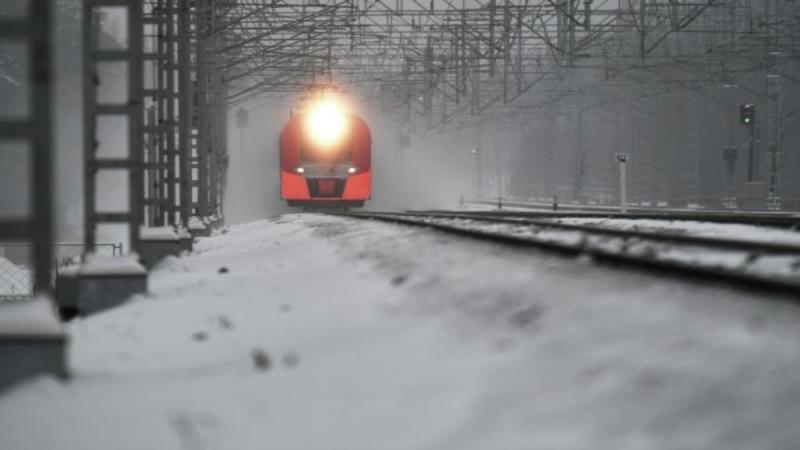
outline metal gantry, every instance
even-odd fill
[[[224,58],[220,53],[222,34],[216,25],[225,12],[218,2],[181,0],[126,1],[122,0],[84,0],[83,48],[84,52],[85,178],[85,231],[88,250],[92,249],[98,225],[105,223],[122,223],[128,225],[132,251],[136,250],[141,226],[187,226],[192,215],[203,219],[222,216],[226,162],[226,124],[227,112],[225,71],[221,68]],[[96,200],[98,193],[97,173],[102,170],[122,170],[128,173],[129,187],[128,211],[98,211]],[[104,116],[122,116],[127,122],[127,154],[113,157],[98,154],[98,147],[120,143],[101,143],[97,124]],[[124,102],[109,103],[97,99],[104,80],[99,74],[99,66],[106,63],[124,64],[127,96]],[[125,35],[121,39],[103,28],[107,15],[119,13],[121,7],[126,19]]]
[[[143,14],[140,2],[135,0],[83,0],[83,33],[84,133],[84,230],[87,251],[92,252],[97,239],[97,228],[102,224],[123,224],[128,226],[129,250],[137,250],[143,214],[142,208],[144,191],[143,172],[144,125],[143,96]],[[127,179],[127,192],[128,204],[126,210],[102,211],[97,206],[98,184],[98,174],[102,171],[123,171]],[[125,97],[122,101],[111,101],[100,98],[98,90],[102,87],[99,64],[118,64],[124,67]],[[109,42],[103,39],[104,16],[114,11],[120,11],[125,17],[125,34],[123,42]],[[98,130],[100,121],[114,116],[125,121],[125,138],[122,143],[105,137],[101,142]],[[125,150],[108,157],[116,146],[122,146]],[[105,150],[104,154],[98,153],[101,147]]]
[[[447,0],[431,2],[409,0],[277,1],[248,0],[219,4],[224,13],[215,28],[222,36],[222,65],[229,88],[228,102],[233,105],[260,98],[265,101],[297,92],[309,84],[333,82],[349,87],[354,95],[380,100],[383,111],[393,114],[403,144],[409,135],[473,125],[490,118],[516,124],[515,116],[539,121],[557,105],[578,110],[618,108],[630,94],[667,99],[682,92],[704,103],[727,103],[729,96],[720,87],[724,84],[739,84],[738,99],[753,94],[766,104],[765,86],[752,77],[764,71],[766,55],[781,53],[773,72],[797,66],[797,3],[780,0],[623,0]],[[696,140],[692,166],[691,194],[682,201],[693,203],[710,193],[704,191],[708,143]],[[770,156],[774,170],[771,192],[779,191],[779,157]],[[647,157],[645,170],[658,173],[662,157]],[[672,122],[681,121],[680,105],[663,117]],[[771,143],[781,141],[774,127],[765,130]],[[641,141],[646,142],[654,132],[647,123]],[[697,113],[707,114],[723,108],[703,107]],[[574,169],[572,177],[583,177],[582,172]],[[658,191],[653,187],[641,191],[646,194]],[[777,114],[772,102],[768,114]],[[724,165],[717,155],[719,169]]]
[[[195,75],[197,80],[196,93],[197,141],[196,150],[197,182],[196,200],[194,207],[200,217],[217,218],[223,215],[222,206],[224,198],[225,173],[227,166],[227,73],[224,66],[226,59],[225,40],[227,33],[222,25],[227,10],[226,6],[212,0],[197,0],[195,9],[196,47]]]
[[[150,87],[143,92],[149,113],[145,129],[146,141],[150,142],[145,163],[148,190],[144,205],[149,206],[146,223],[151,226],[163,226],[167,224],[175,224],[178,210],[176,165],[179,159],[178,150],[178,128],[179,118],[176,105],[179,99],[177,81],[178,77],[176,25],[178,10],[173,0],[156,0],[145,4],[144,32],[145,48],[144,59]]]
[[[33,248],[33,289],[35,293],[50,294],[52,290],[53,242],[54,219],[53,212],[53,181],[54,177],[52,143],[52,58],[50,33],[52,0],[34,0],[28,3],[28,12],[24,17],[0,20],[0,42],[22,44],[25,49],[27,65],[27,79],[23,81],[27,94],[27,117],[0,118],[0,143],[6,144],[10,141],[24,141],[27,145],[19,150],[29,152],[29,157],[19,155],[19,159],[29,161],[25,180],[28,185],[24,192],[29,192],[27,216],[16,218],[0,217],[0,239],[28,242]]]
[[[798,8],[775,1],[712,0],[700,1],[665,0],[597,1],[573,0],[446,0],[428,3],[411,0],[243,0],[232,2],[205,0],[149,0],[142,2],[145,81],[141,99],[146,111],[140,154],[146,187],[139,190],[145,225],[186,225],[190,217],[222,217],[227,168],[227,109],[245,102],[271,101],[279,96],[296,95],[308,86],[334,84],[350,90],[352,95],[381,101],[381,109],[394,117],[402,145],[408,145],[410,135],[479,123],[492,118],[514,124],[524,120],[538,120],[558,109],[564,117],[591,123],[593,110],[642,108],[659,113],[657,99],[683,94],[695,105],[697,93],[705,91],[706,100],[728,103],[731,95],[718,89],[722,80],[742,85],[740,91],[757,90],[749,76],[765,67],[765,54],[787,55],[769,60],[769,115],[781,114],[775,96],[780,90],[775,76],[785,65],[796,63],[796,24],[778,17]],[[627,148],[634,156],[632,177],[639,186],[634,190],[641,201],[655,202],[657,197],[669,196],[653,176],[665,161],[655,150],[632,147],[658,146],[659,125],[634,115],[624,124]],[[703,186],[705,142],[697,139],[700,123],[689,119],[691,131],[680,143],[693,151],[683,159],[691,162],[690,192],[683,202],[698,204]],[[565,189],[564,197],[579,197],[591,175],[586,172],[584,150],[578,150],[569,166],[571,180],[547,189]],[[779,181],[780,120],[769,120],[770,194],[778,199]],[[686,107],[658,116],[674,122]],[[561,124],[559,133],[575,132],[576,126]],[[691,108],[692,116],[708,113]]]
[[[186,227],[192,215],[209,216],[207,203],[211,172],[207,165],[207,152],[214,147],[201,142],[209,136],[216,136],[205,124],[214,124],[205,117],[209,105],[204,101],[208,87],[205,83],[214,67],[205,67],[206,50],[200,49],[207,39],[197,33],[210,5],[186,0],[152,0],[145,3],[145,37],[151,51],[145,54],[145,61],[152,61],[148,77],[153,87],[145,91],[152,113],[147,127],[149,143],[147,168],[149,195],[145,203],[151,206],[147,224],[151,226],[169,225]],[[214,131],[220,129],[218,123]]]

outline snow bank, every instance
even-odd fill
[[[189,218],[188,225],[188,229],[191,230],[203,230],[207,227],[203,220],[196,216],[193,216]]]
[[[95,254],[87,254],[85,262],[81,267],[80,272],[83,275],[137,275],[146,273],[146,269],[139,262],[139,258],[137,254],[133,253],[125,256],[111,256]]]
[[[181,227],[180,226],[177,230],[177,234],[179,239],[191,239],[192,237],[187,228]]]
[[[140,227],[140,237],[142,240],[157,241],[179,241],[179,236],[173,228],[169,227]]]

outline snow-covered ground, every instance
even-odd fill
[[[589,261],[471,241],[424,229],[316,215],[288,215],[277,219],[232,227],[226,234],[202,240],[193,256],[165,261],[151,274],[151,293],[121,307],[70,324],[72,380],[66,384],[43,376],[0,394],[0,449],[347,449],[463,449],[488,450],[567,449],[792,449],[800,445],[800,308],[773,296],[594,265]]]

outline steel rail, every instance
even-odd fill
[[[409,215],[471,220],[498,223],[536,226],[542,228],[559,229],[569,231],[576,231],[617,237],[632,238],[632,237],[682,245],[710,246],[740,251],[759,252],[781,254],[795,254],[800,255],[800,245],[796,244],[769,242],[756,240],[732,239],[728,238],[688,235],[671,232],[646,231],[639,229],[634,230],[584,224],[570,224],[555,222],[551,219],[570,218],[575,216],[551,216],[549,220],[533,219],[523,217],[515,218],[458,212],[424,212],[408,211]]]
[[[428,228],[466,237],[510,245],[537,248],[569,256],[587,255],[595,261],[672,274],[697,279],[719,281],[738,285],[743,287],[765,291],[800,295],[800,278],[770,276],[765,274],[746,271],[738,268],[730,268],[714,264],[698,264],[672,259],[660,259],[648,254],[634,254],[612,250],[593,244],[586,239],[582,239],[578,242],[565,242],[533,236],[523,236],[426,220],[421,213],[350,212],[333,214],[341,217],[357,219],[377,220],[392,223]],[[442,216],[430,215],[426,216],[440,220]]]
[[[470,213],[492,216],[521,217],[564,217],[587,218],[640,219],[673,220],[678,221],[703,221],[707,222],[755,225],[762,225],[785,228],[800,229],[800,213],[781,213],[767,212],[763,213],[714,211],[660,210],[643,208],[629,208],[627,213],[618,212],[618,208],[608,207],[582,207],[578,205],[558,205],[558,210],[546,210],[544,204],[535,205],[502,200],[502,206],[507,207],[530,208],[530,211],[510,211],[501,209],[480,211],[470,211]],[[485,201],[480,204],[495,205],[498,203]],[[433,210],[429,212],[448,212]]]

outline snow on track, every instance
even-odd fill
[[[730,277],[737,277],[737,281],[749,281],[777,286],[786,290],[799,291],[797,281],[800,274],[800,251],[797,243],[800,233],[766,228],[724,224],[702,224],[689,223],[681,227],[670,221],[647,221],[649,226],[645,227],[636,221],[620,220],[611,226],[595,223],[572,223],[567,220],[535,220],[500,217],[477,217],[446,213],[424,214],[378,213],[377,218],[398,218],[418,223],[486,233],[495,236],[505,236],[523,239],[536,245],[550,244],[592,255],[618,255],[637,260],[639,264],[664,263],[663,272],[677,265],[680,269],[695,268]],[[746,228],[754,238],[734,237],[732,231]],[[769,240],[770,231],[776,234],[775,239]],[[685,234],[690,230],[700,234]],[[714,279],[714,275],[707,275],[707,279]],[[721,231],[715,231],[714,225]]]
[[[637,219],[595,218],[559,218],[554,221],[560,223],[582,225],[593,225],[626,230],[654,231],[669,232],[694,236],[713,237],[773,243],[800,244],[800,233],[796,231],[777,229],[769,227],[741,224],[726,224],[698,221],[675,220]]]
[[[49,378],[38,378],[0,395],[0,449],[37,449],[423,449],[780,449],[800,447],[800,309],[788,303],[764,301],[763,295],[611,268],[531,250],[517,250],[418,228],[316,215],[289,215],[278,219],[231,227],[230,233],[201,240],[195,255],[162,263],[151,276],[151,293],[121,307],[70,324],[72,381],[66,385]]]

